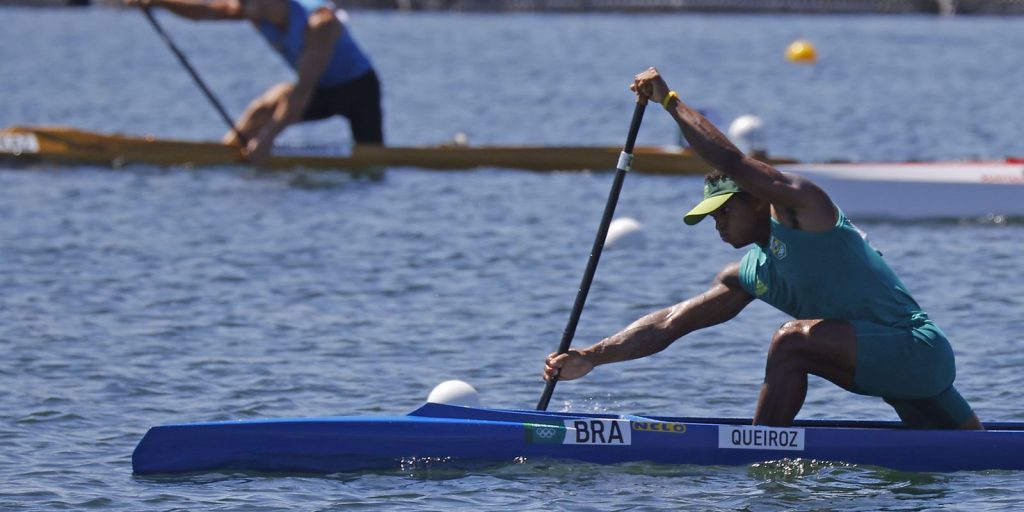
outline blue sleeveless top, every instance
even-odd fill
[[[839,210],[836,224],[830,231],[819,233],[796,230],[783,225],[771,218],[771,237],[767,247],[755,246],[742,259],[739,272],[741,284],[749,293],[797,319],[839,319],[851,321],[864,320],[895,327],[917,327],[930,321],[926,315],[879,253],[868,244],[862,232]]]
[[[308,19],[318,8],[326,6],[333,9],[332,2],[321,0],[288,0],[290,9],[287,30],[283,32],[277,27],[266,21],[260,21],[257,25],[258,29],[276,51],[281,54],[294,70],[305,47],[305,33],[308,26]],[[358,47],[346,25],[336,42],[328,65],[318,83],[317,87],[328,87],[340,85],[350,82],[360,77],[372,69],[371,62],[362,50]]]

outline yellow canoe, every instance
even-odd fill
[[[442,170],[458,170],[478,168],[501,168],[542,171],[614,170],[622,148],[591,146],[469,146],[444,145],[440,146],[406,147],[356,146],[351,155],[342,156],[307,154],[282,154],[278,150],[267,167],[275,169],[355,170],[394,167],[409,167]],[[55,164],[87,164],[119,167],[132,164],[199,167],[244,164],[237,147],[214,142],[164,139],[99,133],[64,127],[12,127],[0,130],[0,158],[18,164],[48,163]],[[684,148],[636,146],[631,170],[642,173],[674,175],[704,175],[710,167],[691,151]],[[788,159],[767,159],[773,163],[793,163]]]

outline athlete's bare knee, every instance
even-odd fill
[[[250,116],[268,114],[273,111],[284,97],[292,91],[293,87],[291,84],[284,83],[273,86],[251,102],[247,108],[247,112]]]
[[[789,321],[784,324],[774,333],[769,350],[769,357],[776,356],[790,357],[795,355],[804,350],[808,341],[809,335],[808,327],[803,322],[797,321]]]
[[[270,88],[262,97],[264,101],[275,104],[292,91],[294,87],[291,83],[281,83]]]
[[[806,367],[804,359],[806,352],[806,346],[808,339],[806,326],[796,321],[786,323],[775,332],[772,338],[768,353],[767,364],[768,371],[787,371]]]
[[[773,337],[769,350],[767,368],[769,372],[794,372],[817,375],[847,389],[851,387],[856,365],[856,348],[855,335],[844,331],[852,331],[852,327],[825,320],[796,320],[788,322],[778,329]]]

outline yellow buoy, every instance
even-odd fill
[[[814,63],[816,60],[816,51],[812,43],[807,40],[796,40],[787,47],[785,54],[787,61],[798,63]]]

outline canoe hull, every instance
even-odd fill
[[[622,148],[590,146],[450,146],[409,147],[356,146],[350,155],[287,154],[285,150],[277,151],[268,164],[268,169],[355,170],[389,167],[410,167],[439,170],[461,170],[479,168],[505,168],[538,171],[614,170]],[[117,167],[130,164],[173,165],[196,167],[239,165],[245,163],[237,147],[218,143],[162,139],[97,133],[64,127],[13,127],[0,130],[0,157],[20,163],[90,164]],[[633,170],[649,174],[702,175],[710,170],[709,165],[686,149],[637,146],[634,151]],[[793,162],[786,159],[779,159],[772,162]]]
[[[133,452],[133,470],[137,475],[211,471],[310,472],[323,473],[373,469],[397,469],[415,460],[437,459],[459,463],[510,463],[524,459],[553,459],[605,464],[640,462],[660,464],[739,465],[782,459],[810,459],[872,465],[912,471],[943,471],[1024,468],[1024,433],[1017,424],[990,425],[998,430],[975,432],[900,429],[894,424],[807,422],[788,428],[753,427],[738,421],[509,411],[428,404],[406,416],[304,418],[184,424],[152,427]]]

